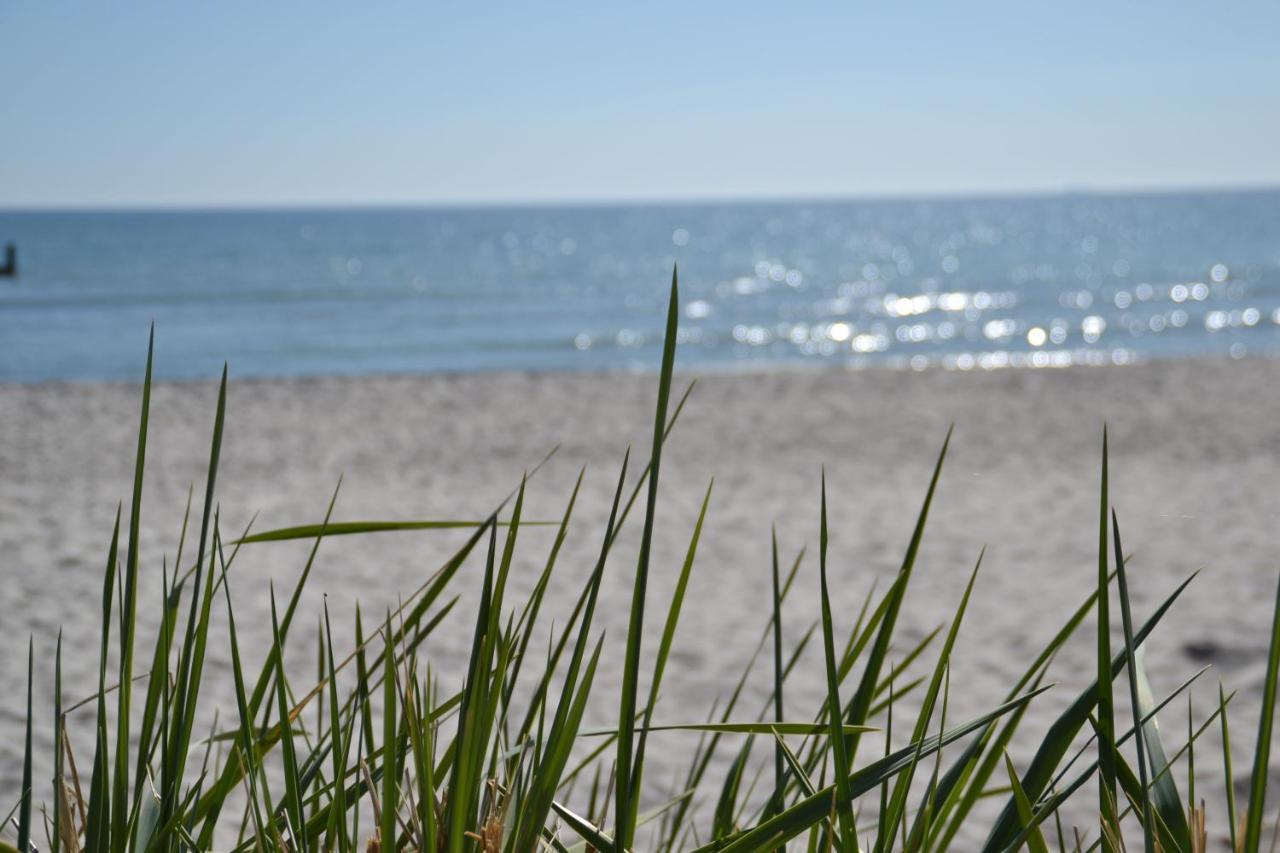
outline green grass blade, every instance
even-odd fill
[[[784,718],[783,658],[782,641],[781,602],[777,535],[775,526],[771,531],[771,599],[773,611],[774,689],[774,722],[782,722]],[[770,809],[772,814],[780,809],[785,796],[786,768],[786,744],[775,734],[775,787]]]
[[[167,750],[170,763],[161,772],[162,798],[160,822],[163,826],[176,819],[177,807],[189,749],[202,676],[214,577],[213,567],[202,577],[210,527],[225,418],[227,379],[227,368],[224,364],[217,400],[206,481],[205,495],[188,618],[179,660],[170,744]]]
[[[892,597],[881,623],[860,683],[845,713],[845,721],[850,724],[864,724],[874,698],[876,687],[889,650],[898,615],[912,574],[932,503],[952,436],[953,428],[949,428],[940,452],[905,555],[892,589]],[[855,735],[849,742],[848,753],[851,763],[855,757],[859,740]]]
[[[1087,722],[1097,702],[1098,686],[1096,681],[1080,694],[1049,728],[1021,780],[1027,795],[1035,801],[1044,795],[1055,770],[1070,747],[1076,735]],[[989,853],[1006,849],[1017,834],[1016,804],[1009,800],[989,834],[983,849]],[[1134,644],[1141,644],[1160,621],[1171,606],[1196,576],[1192,574],[1173,591],[1133,637]],[[1111,660],[1113,669],[1122,665],[1126,656],[1123,652]]]
[[[363,521],[329,522],[281,528],[248,535],[236,540],[235,544],[249,544],[323,538],[375,533],[432,530],[477,529],[490,522],[483,520],[443,520],[387,521]],[[552,526],[558,523],[553,521],[522,521],[522,526]],[[499,526],[506,526],[508,522],[492,521]]]
[[[939,749],[982,728],[992,721],[1026,704],[1051,687],[1047,686],[1021,696],[943,734],[931,736],[922,743],[907,746],[854,772],[847,780],[847,789],[851,799],[876,789],[886,780],[894,777],[912,762],[931,755]],[[712,850],[719,850],[723,853],[743,853],[777,846],[803,832],[828,816],[835,790],[833,785],[823,788],[755,827],[728,840],[727,844],[699,847],[699,853],[708,853]]]
[[[112,848],[122,853],[129,842],[129,834],[120,830],[126,826],[129,804],[129,766],[131,697],[133,674],[133,655],[135,642],[141,508],[148,428],[154,346],[154,324],[152,324],[149,341],[138,432],[125,573],[123,597],[121,604],[122,622],[119,673],[114,789],[112,798],[113,816]]]
[[[651,546],[655,523],[661,458],[674,363],[679,312],[678,272],[673,270],[655,416],[645,518],[633,589],[622,681],[616,763],[618,780],[615,789],[615,842],[622,851],[631,847],[638,809],[632,795],[641,788],[640,774],[632,771],[642,769],[643,751],[633,754],[642,635]]]
[[[1192,840],[1186,812],[1161,740],[1156,714],[1155,700],[1144,665],[1144,646],[1135,650],[1134,667],[1140,715],[1143,719],[1142,732],[1152,776],[1151,790],[1161,849],[1167,853],[1192,853]]]
[[[589,821],[557,802],[554,802],[552,807],[566,825],[586,841],[592,848],[600,853],[612,853],[617,849],[613,841]]]
[[[662,680],[681,612],[688,583],[694,562],[714,484],[713,480],[708,486],[699,511],[668,611],[656,658],[647,701],[643,714],[644,725],[639,734],[639,744],[636,751],[636,766],[633,778],[636,785],[631,794],[632,802],[637,801],[640,795],[638,784],[643,774],[643,758],[651,725],[653,713],[657,703]]]
[[[1109,528],[1108,524],[1109,498],[1109,460],[1107,428],[1104,423],[1103,434],[1099,513],[1099,532],[1097,578],[1097,652],[1096,675],[1098,687],[1097,728],[1099,744],[1099,814],[1103,825],[1116,828],[1116,773],[1113,752],[1115,739],[1114,730],[1114,712],[1110,611]],[[1102,842],[1104,853],[1112,853],[1109,835],[1104,833]]]
[[[1219,705],[1224,768],[1224,777],[1226,792],[1227,817],[1229,828],[1231,850],[1235,851],[1239,849],[1237,837],[1238,818],[1235,797],[1235,783],[1232,764],[1231,743],[1227,707],[1227,702],[1222,685],[1219,684]]]
[[[273,650],[277,666],[276,689],[283,763],[283,771],[286,791],[285,806],[294,843],[302,853],[306,853],[308,845],[303,829],[304,825],[301,797],[302,789],[289,712],[288,685],[283,658],[283,649],[273,586],[270,592]]]
[[[1245,825],[1244,850],[1257,850],[1261,842],[1262,824],[1266,802],[1266,792],[1270,753],[1276,701],[1278,675],[1280,675],[1280,584],[1278,584],[1276,602],[1273,617],[1266,676],[1263,686],[1263,699],[1256,742],[1248,808],[1245,814]]]
[[[935,706],[950,664],[951,655],[985,554],[985,548],[978,557],[957,609],[931,677],[930,683],[920,709],[910,740],[914,742],[922,742],[928,730]],[[899,776],[895,781],[888,822],[891,827],[896,826],[905,816],[906,802],[914,774],[914,765]]]
[[[1126,669],[1135,731],[1141,733],[1142,722],[1139,698],[1136,656],[1126,570],[1117,518],[1113,509],[1112,516],[1113,537],[1125,642]],[[1146,755],[1146,739],[1140,736],[1135,738],[1141,787],[1141,802],[1145,853],[1155,853],[1155,835],[1148,791],[1148,765]]]
[[[33,717],[32,704],[34,673],[34,639],[29,637],[26,715],[22,780],[18,818],[18,850],[24,853],[31,850],[33,785],[32,778],[33,748]]]
[[[256,739],[253,729],[253,718],[249,710],[228,579],[225,562],[222,563],[221,582],[227,607],[228,632],[237,706],[240,717],[240,758],[244,765],[243,772],[249,787],[249,804],[259,831],[264,826],[258,790],[258,776]],[[215,520],[214,550],[220,558],[221,550]],[[265,844],[268,839],[260,837],[259,842]]]
[[[394,648],[391,643],[392,631],[391,616],[388,610],[384,629],[387,640],[383,656],[384,667],[383,682],[384,691],[383,704],[383,744],[382,753],[383,759],[381,817],[379,828],[379,838],[384,849],[396,849],[396,817],[398,810],[399,785],[397,731],[397,681]]]
[[[106,708],[106,674],[114,584],[117,571],[121,508],[118,504],[104,576],[102,603],[102,628],[96,701],[95,752],[90,787],[89,803],[85,828],[85,853],[101,853],[108,849],[110,836],[109,811],[110,792],[108,779],[109,753]]]
[[[731,764],[721,788],[713,815],[711,833],[714,839],[724,838],[737,831],[735,820],[738,800],[742,789],[742,780],[751,749],[753,739],[749,738],[739,750]]]
[[[1049,853],[1048,845],[1042,833],[1034,822],[1035,818],[1031,803],[1021,785],[1017,773],[1009,756],[1005,752],[1004,757],[1007,772],[1017,809],[1022,830],[1028,833],[1025,842],[1030,853]]]
[[[55,657],[54,708],[54,775],[52,853],[60,853],[63,836],[64,818],[69,819],[62,811],[62,806],[65,800],[64,791],[64,768],[65,752],[63,747],[65,719],[63,710],[62,687],[62,630],[59,628]]]
[[[762,721],[688,723],[641,726],[637,730],[655,732],[690,731],[729,734],[768,735],[774,734],[814,737],[832,734],[832,726],[828,723]],[[876,731],[877,727],[840,725],[836,728],[846,736]],[[581,733],[581,737],[602,737],[617,736],[617,731],[612,729],[597,729]]]
[[[825,470],[821,479],[821,506],[819,555],[821,611],[824,658],[826,666],[828,715],[830,730],[830,748],[832,752],[836,775],[835,791],[837,799],[836,808],[840,833],[838,848],[842,851],[855,851],[857,846],[854,821],[850,804],[851,796],[848,787],[849,769],[848,740],[842,730],[840,717],[837,710],[843,707],[839,695],[839,685],[828,584],[827,567],[828,531]]]

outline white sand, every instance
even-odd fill
[[[1189,572],[1206,569],[1148,646],[1148,668],[1160,694],[1206,662],[1216,664],[1197,696],[1197,717],[1205,715],[1219,678],[1242,693],[1232,720],[1246,777],[1280,557],[1275,536],[1280,509],[1280,399],[1272,390],[1275,362],[1204,360],[1118,368],[976,374],[825,370],[709,376],[701,379],[665,457],[649,616],[659,626],[703,490],[714,473],[715,491],[658,717],[664,722],[700,719],[715,696],[729,690],[763,627],[769,601],[768,526],[776,521],[785,555],[817,540],[818,468],[826,464],[831,512],[832,579],[839,630],[847,631],[873,579],[891,577],[904,552],[937,450],[951,421],[958,426],[903,617],[902,641],[917,638],[952,614],[979,548],[990,546],[953,666],[950,719],[961,720],[995,703],[1094,583],[1099,445],[1103,417],[1111,427],[1113,494],[1132,562],[1133,600],[1140,621]],[[553,594],[562,599],[581,586],[596,552],[621,454],[630,440],[643,462],[652,425],[653,375],[505,375],[232,382],[219,490],[225,529],[237,531],[257,512],[257,530],[319,520],[339,474],[346,475],[335,515],[340,519],[481,517],[557,442],[562,450],[530,486],[528,517],[557,518],[580,465],[588,474]],[[101,575],[116,502],[130,495],[139,388],[113,385],[0,386],[0,629],[7,651],[0,658],[0,811],[17,796],[26,635],[36,635],[40,702],[47,708],[54,636],[65,629],[67,693],[88,694],[96,669]],[[189,483],[202,490],[215,395],[211,384],[162,384],[154,392],[142,538],[145,619],[152,626],[162,553],[172,557]],[[373,615],[416,587],[466,536],[454,531],[333,540],[321,549],[291,660],[301,672],[314,657],[313,624],[325,592],[338,625],[349,625],[355,598]],[[264,640],[267,579],[289,587],[305,559],[306,544],[246,547],[236,570],[237,621],[251,648]],[[1016,758],[1089,678],[1094,656],[1091,621],[1054,665],[1057,688],[1033,706]],[[610,569],[600,615],[611,662],[621,659],[639,513]],[[824,690],[820,650],[813,647],[792,681],[787,699],[796,719],[807,719]],[[784,617],[792,640],[816,618],[817,563],[808,559]],[[515,590],[524,595],[551,542],[550,532],[523,533]],[[687,759],[687,740],[652,743],[651,781],[664,784]],[[468,632],[441,630],[427,645],[438,669],[456,674]],[[232,709],[226,648],[211,650],[209,699]],[[591,715],[604,723],[614,714],[616,673],[609,666]],[[740,717],[755,715],[771,679],[763,665]],[[1186,725],[1182,702],[1163,719],[1168,741],[1179,745]],[[1221,778],[1208,740],[1198,758],[1205,778]],[[469,602],[478,573],[455,582]],[[464,602],[448,625],[461,626],[472,616]]]

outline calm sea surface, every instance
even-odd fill
[[[238,376],[495,370],[574,370],[656,365],[671,265],[680,262],[682,364],[709,367],[799,362],[981,369],[1117,362],[1156,357],[1280,350],[1280,191],[1242,193],[1051,197],[973,200],[751,203],[655,206],[223,212],[0,212],[0,242],[13,241],[19,248],[20,277],[0,280],[0,381],[137,379],[143,363],[148,324],[157,323],[157,375],[176,378],[215,376],[225,358]]]

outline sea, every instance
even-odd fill
[[[226,362],[235,377],[502,371],[646,370],[658,366],[673,270],[679,281],[678,365],[701,370],[808,364],[966,370],[1059,368],[1206,355],[1280,354],[1280,189],[1231,192],[1124,194],[1066,193],[1034,197],[378,209],[0,211],[0,242],[16,246],[17,276],[0,278],[0,382],[135,381],[143,372],[149,329],[155,324],[155,375],[176,380],[217,376]]]

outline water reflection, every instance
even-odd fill
[[[711,366],[795,361],[969,370],[1121,363],[1161,356],[1213,353],[1233,356],[1280,348],[1280,192],[959,200],[446,210],[177,213],[0,214],[0,230],[25,248],[21,285],[0,291],[0,380],[134,377],[148,321],[157,320],[165,376],[215,376],[226,357],[239,375],[510,369],[596,369],[656,365],[671,264],[680,263],[683,306],[679,330],[682,364]]]

